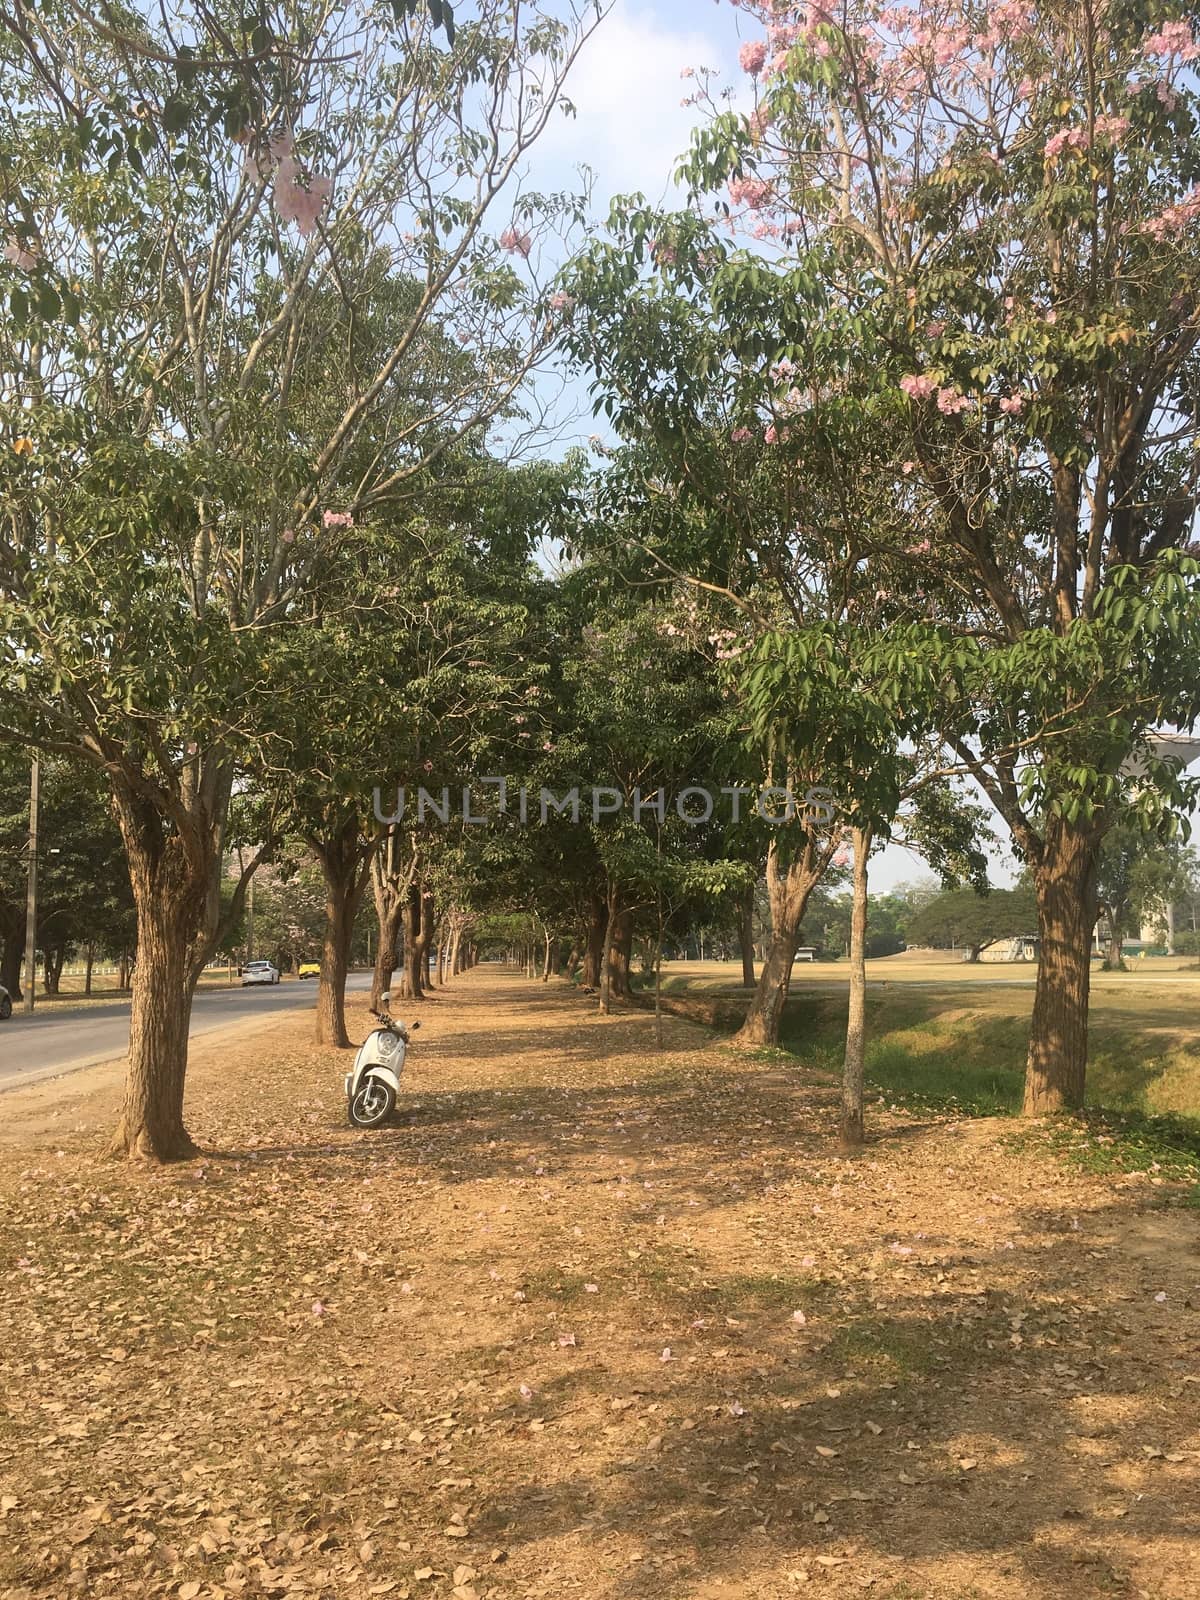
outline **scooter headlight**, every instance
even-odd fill
[[[389,1057],[396,1051],[399,1041],[395,1036],[389,1033],[385,1033],[378,1039],[378,1052],[381,1058]]]

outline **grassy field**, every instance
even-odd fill
[[[869,1078],[882,1093],[959,1105],[962,1109],[988,1114],[1010,1112],[1019,1106],[1025,1045],[1034,989],[1034,969],[1023,964],[972,965],[946,961],[925,951],[868,962]],[[1195,1119],[1200,1136],[1200,971],[1193,960],[1163,958],[1141,962],[1126,973],[1092,973],[1090,1104],[1126,1113]],[[844,963],[797,964],[783,1030],[783,1047],[813,1064],[836,1068],[842,1051],[847,977]],[[670,963],[664,970],[664,992],[674,997],[704,997],[717,1006],[718,1022],[732,1025],[747,992],[739,985],[740,969],[728,963]]]

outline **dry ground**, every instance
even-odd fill
[[[1009,1122],[922,1120],[876,1108],[872,1149],[853,1163],[832,1153],[833,1090],[792,1065],[742,1060],[678,1019],[658,1055],[644,1014],[597,1019],[577,994],[484,967],[425,1008],[396,1127],[370,1135],[347,1127],[339,1084],[346,1057],[308,1045],[309,1018],[282,1019],[239,1044],[198,1049],[190,1094],[191,1129],[212,1154],[189,1166],[148,1172],[100,1160],[101,1132],[114,1116],[117,1074],[98,1072],[2,1097],[0,1156],[0,1596],[485,1597],[712,1600],[819,1594],[948,1600],[1138,1595],[1184,1600],[1200,1590],[1200,1279],[1196,1218],[1155,1175],[1109,1180],[1066,1170],[1039,1148],[1014,1148]]]

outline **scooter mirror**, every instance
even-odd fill
[[[386,1008],[390,1002],[391,996],[389,991],[384,991],[381,996],[381,1004]]]

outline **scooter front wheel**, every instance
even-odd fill
[[[395,1094],[390,1086],[378,1079],[368,1078],[349,1101],[349,1119],[352,1125],[361,1128],[375,1128],[386,1122],[395,1107]]]

